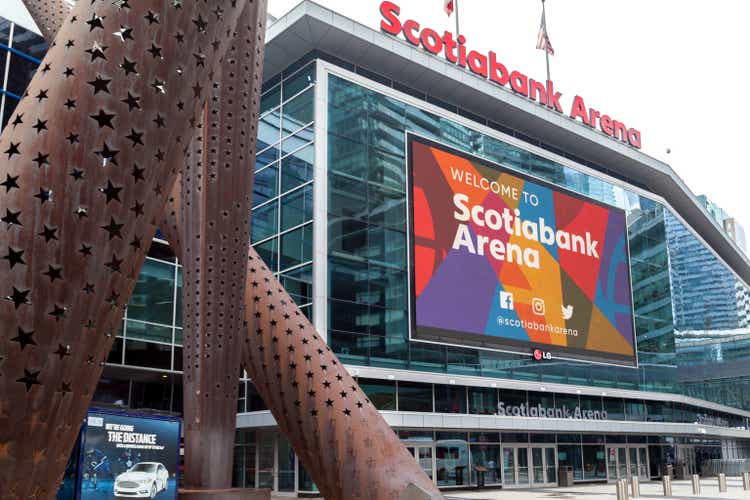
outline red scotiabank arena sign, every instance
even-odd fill
[[[509,86],[512,91],[559,113],[565,114],[560,101],[563,93],[556,92],[552,80],[545,83],[537,81],[518,71],[510,71],[498,60],[496,52],[490,51],[486,54],[466,49],[466,37],[460,35],[456,40],[453,33],[445,31],[441,37],[436,30],[429,28],[422,28],[418,22],[410,19],[402,23],[398,17],[401,10],[399,6],[389,1],[383,1],[379,9],[383,18],[380,26],[383,31],[394,36],[403,35],[406,41],[435,55],[442,54],[447,61],[457,65],[502,87]],[[587,108],[582,97],[575,95],[569,115],[572,119],[578,119],[591,128],[598,128],[605,134],[635,148],[641,149],[641,132],[634,128],[629,128],[623,123],[593,108]]]

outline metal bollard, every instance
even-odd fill
[[[665,497],[670,496],[672,496],[672,491],[671,476],[666,476],[666,475],[662,477],[663,492]]]
[[[750,490],[750,472],[744,472],[743,475],[743,489],[746,491]]]
[[[629,500],[627,481],[626,479],[621,479],[616,481],[616,488],[617,500]]]
[[[633,476],[632,475],[630,484],[632,497],[637,498],[641,497],[640,496],[640,486],[639,479],[637,476]]]
[[[719,491],[722,492],[727,492],[727,489],[726,474],[722,473],[721,472],[718,476]]]
[[[700,479],[699,475],[695,474],[693,475],[692,476],[692,485],[693,495],[700,495],[701,491]]]

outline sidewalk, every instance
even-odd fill
[[[508,490],[454,491],[445,492],[446,499],[463,499],[486,500],[506,499],[511,500],[532,500],[541,499],[550,500],[559,499],[616,500],[615,484],[595,484],[593,485],[578,485],[566,488],[560,487],[551,488],[516,490]],[[719,493],[717,478],[701,479],[701,494],[696,496],[692,495],[692,486],[689,480],[672,482],[672,498],[683,499],[739,499],[750,500],[750,491],[743,491],[741,478],[732,477],[727,479],[727,493]],[[657,481],[641,482],[641,498],[664,498],[661,482]]]

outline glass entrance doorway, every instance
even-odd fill
[[[406,443],[407,448],[417,461],[430,479],[434,480],[433,469],[434,471],[434,457],[433,446],[430,444],[410,444]]]
[[[502,483],[504,488],[521,487],[535,487],[557,485],[557,455],[555,446],[542,446],[512,445],[502,447]]]
[[[619,446],[615,445],[607,447],[608,481],[614,481],[620,479],[628,479],[635,476],[642,480],[649,480],[648,452],[646,446]]]

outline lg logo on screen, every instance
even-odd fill
[[[551,352],[542,350],[537,348],[535,348],[532,352],[532,358],[536,361],[551,360],[552,358]]]

